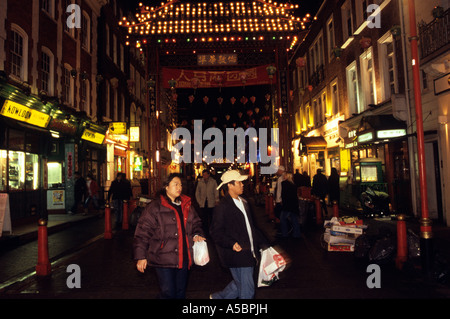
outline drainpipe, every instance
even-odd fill
[[[417,143],[418,155],[419,179],[421,194],[420,198],[421,202],[420,238],[420,245],[422,264],[422,269],[426,275],[430,276],[433,256],[432,250],[433,250],[432,242],[433,240],[431,222],[428,209],[428,198],[426,176],[425,153],[424,138],[423,121],[422,104],[420,82],[420,70],[418,48],[418,40],[416,22],[415,5],[414,0],[408,0],[410,27],[410,38],[412,61],[413,81],[416,118]]]

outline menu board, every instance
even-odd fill
[[[9,196],[9,194],[5,193],[1,193],[0,196],[0,236],[1,238],[3,232],[7,231],[12,232],[10,213]]]

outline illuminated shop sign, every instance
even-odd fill
[[[377,138],[380,139],[384,139],[398,137],[405,136],[406,134],[406,129],[396,129],[392,130],[383,130],[377,131]]]
[[[359,136],[358,135],[357,141],[358,139],[358,143],[360,143],[367,142],[373,140],[373,132],[369,132],[364,134],[363,134]]]
[[[105,135],[97,132],[95,132],[89,129],[85,129],[81,137],[82,139],[98,144],[102,144],[105,137]]]
[[[51,118],[49,115],[35,110],[28,107],[12,101],[6,100],[0,112],[1,115],[23,122],[40,127],[46,128]]]

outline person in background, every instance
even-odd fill
[[[83,202],[83,198],[86,194],[86,182],[84,178],[82,177],[80,172],[76,171],[74,174],[74,180],[75,178],[74,187],[74,195],[75,201],[73,205],[69,211],[68,210],[68,214],[72,215],[77,213],[79,205]]]
[[[115,224],[116,229],[120,229],[122,224],[123,212],[123,205],[124,195],[128,193],[127,186],[123,180],[123,173],[117,173],[116,178],[111,184],[108,193],[108,201],[109,203],[112,197],[112,207],[114,211],[116,217]]]
[[[329,204],[332,205],[335,200],[339,206],[340,198],[339,175],[337,169],[333,167],[332,169],[331,167],[331,173],[328,179],[329,200]]]
[[[92,174],[90,172],[87,176],[86,181],[86,189],[87,187],[86,199],[84,205],[84,211],[83,215],[87,215],[89,206],[90,201],[92,201],[96,210],[99,210],[99,203],[98,201],[99,197],[98,195],[99,187]]]
[[[203,222],[205,234],[208,235],[209,228],[211,220],[212,212],[214,208],[219,202],[219,192],[217,189],[217,185],[216,180],[210,177],[209,171],[205,169],[202,173],[202,178],[198,180],[195,194],[196,200],[200,208],[201,212],[201,218]]]
[[[325,201],[325,199],[328,193],[328,182],[326,176],[322,174],[322,170],[321,169],[317,169],[317,173],[313,178],[313,180],[311,194],[315,196],[320,199],[322,209],[324,212],[326,216],[328,214],[327,209]]]
[[[282,237],[287,239],[289,228],[289,221],[293,228],[293,238],[300,238],[299,210],[299,205],[297,193],[297,188],[293,181],[293,177],[292,173],[286,173],[285,179],[282,183],[282,206],[280,220]]]
[[[161,299],[185,299],[189,268],[192,266],[193,254],[193,243],[199,241],[204,241],[201,221],[191,203],[191,198],[182,194],[182,186],[180,174],[170,174],[164,184],[157,199],[153,201],[144,209],[138,223],[134,236],[133,247],[137,270],[143,274],[148,265],[154,267],[158,278]]]

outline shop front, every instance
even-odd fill
[[[361,203],[362,194],[369,189],[388,194],[392,210],[398,213],[408,214],[412,213],[410,192],[411,188],[409,169],[408,147],[405,122],[397,120],[391,115],[375,115],[362,117],[357,127],[350,127],[347,131],[347,135],[343,137],[345,148],[350,156],[350,166],[347,183],[342,199],[342,205],[352,209],[362,210]]]

